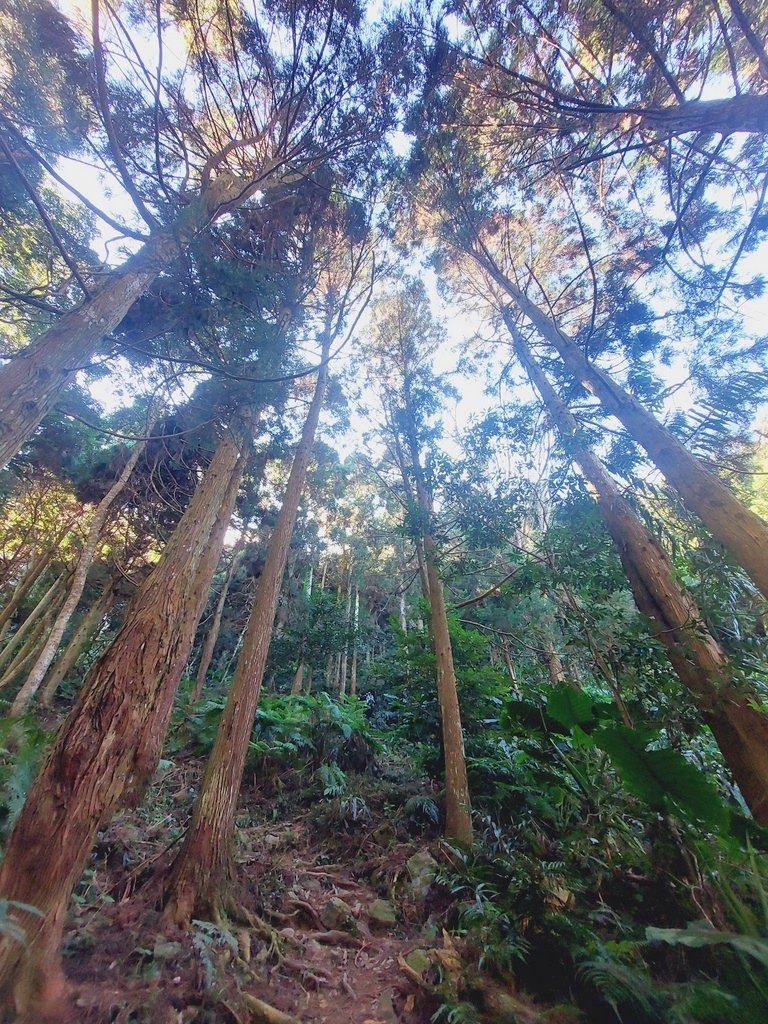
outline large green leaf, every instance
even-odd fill
[[[649,733],[617,725],[598,729],[591,735],[595,745],[608,753],[615,768],[627,789],[656,809],[664,810],[668,804],[685,817],[701,822],[716,832],[728,832],[728,811],[714,787],[701,772],[678,752],[670,748],[648,750]]]
[[[645,928],[647,941],[662,941],[672,944],[680,944],[693,948],[722,944],[726,944],[740,952],[752,957],[768,968],[768,941],[755,937],[713,929],[706,921],[689,922],[685,929],[673,929],[650,927]]]
[[[547,714],[568,729],[591,722],[594,718],[592,699],[587,694],[573,686],[561,683],[553,688],[549,694],[547,702]]]

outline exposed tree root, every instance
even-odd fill
[[[267,1003],[250,994],[244,993],[242,997],[245,1005],[251,1013],[253,1020],[259,1024],[302,1024],[298,1019],[281,1011]]]
[[[328,931],[318,931],[307,933],[304,937],[321,943],[346,946],[358,948],[364,944],[362,940],[346,932],[338,930],[330,930]]]

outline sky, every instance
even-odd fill
[[[475,376],[456,376],[456,369],[465,347],[481,326],[477,319],[449,303],[438,294],[434,272],[421,271],[436,316],[444,321],[446,343],[440,351],[436,367],[437,372],[452,374],[452,381],[460,392],[460,398],[446,410],[447,435],[461,432],[472,418],[482,414],[493,400],[485,394],[486,381]],[[103,197],[112,214],[117,217],[130,216],[131,204],[121,187],[114,179],[106,179],[98,170],[73,161],[61,160],[61,168],[65,176],[72,176],[80,188],[99,203]],[[117,362],[114,375],[92,384],[91,391],[107,411],[121,404],[135,383],[135,371],[124,371]],[[108,263],[119,264],[137,243],[115,240],[113,228],[102,224],[96,246]],[[739,311],[756,332],[768,332],[768,295],[744,304]],[[165,68],[182,67],[184,61],[184,41],[179,32],[171,27],[164,32],[163,41]],[[78,22],[86,33],[90,32],[91,0],[56,0],[61,10]],[[686,358],[680,357],[661,371],[667,387],[683,382],[688,372]],[[768,267],[768,243],[744,259],[744,266],[747,271],[764,272]],[[668,399],[667,412],[689,408],[694,400],[689,387],[682,386]],[[359,442],[354,422],[352,431],[335,442],[344,454],[351,453]],[[393,132],[389,140],[398,156],[406,154],[411,140],[401,132]],[[146,39],[142,47],[142,54],[148,66],[153,67],[157,61],[155,39]],[[714,98],[718,92],[714,79],[707,97]],[[728,205],[733,198],[723,194],[722,203]],[[360,330],[366,329],[364,319]],[[376,13],[369,9],[369,17]]]

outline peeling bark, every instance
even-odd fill
[[[178,923],[186,925],[193,916],[216,920],[234,877],[232,846],[236,810],[254,718],[260,697],[270,641],[289,549],[324,396],[328,372],[327,360],[329,341],[326,337],[322,352],[322,361],[312,401],[296,452],[243,640],[243,645],[191,822],[168,879],[166,917]]]
[[[70,894],[84,867],[96,833],[117,806],[130,804],[140,798],[157,765],[180,676],[187,661],[208,587],[203,589],[199,571],[215,542],[221,543],[232,512],[245,458],[244,442],[227,432],[158,564],[134,597],[115,640],[88,673],[76,703],[60,729],[8,841],[0,873],[0,897],[28,903],[42,911],[42,918],[14,909],[12,915],[27,931],[26,947],[7,937],[0,939],[0,995],[11,996],[18,1013],[37,1020],[59,1017],[64,983],[59,947]]]

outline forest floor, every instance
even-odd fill
[[[267,931],[232,923],[194,922],[191,932],[176,931],[162,921],[160,882],[188,816],[201,768],[195,760],[164,763],[142,808],[117,816],[99,836],[90,866],[77,890],[64,944],[65,968],[72,985],[72,1006],[63,1020],[123,1024],[205,1024],[211,1022],[286,1024],[426,1024],[443,1003],[431,980],[448,983],[461,966],[459,951],[443,927],[449,897],[431,878],[440,861],[450,856],[427,826],[415,825],[402,815],[403,765],[354,776],[355,795],[331,799],[299,787],[296,779],[273,778],[269,786],[245,789],[238,819],[238,900],[270,926]],[[421,780],[410,779],[411,790],[427,787]]]

